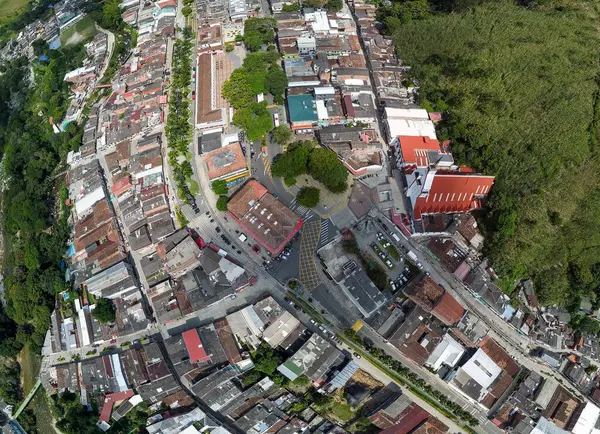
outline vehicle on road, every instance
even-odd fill
[[[113,339],[109,341],[110,344],[114,344],[118,341],[115,339]]]
[[[409,251],[407,255],[409,259],[411,259],[414,263],[418,262],[418,259],[416,255],[413,251]]]
[[[353,355],[355,358],[359,359],[363,358],[356,352],[354,352]]]
[[[279,119],[279,115],[280,114],[277,113],[273,114],[274,126],[277,127],[280,125]]]
[[[315,324],[317,324],[315,320],[312,318],[310,318],[310,320],[311,324],[317,325]]]

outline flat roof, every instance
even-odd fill
[[[316,104],[314,97],[309,94],[303,94],[299,95],[289,95],[287,99],[290,122],[296,122],[317,121],[318,119]]]
[[[209,180],[225,179],[230,175],[236,175],[243,171],[247,170],[247,160],[243,153],[239,143],[234,143],[214,150],[202,155],[203,160],[207,166]]]

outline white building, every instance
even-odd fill
[[[458,362],[465,352],[465,350],[461,344],[454,339],[448,334],[446,334],[443,339],[433,351],[426,362],[427,366],[431,367],[436,372],[444,365],[450,367],[454,367]]]

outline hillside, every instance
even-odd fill
[[[527,8],[510,2],[487,3],[465,12],[429,12],[407,19],[401,14],[392,24],[399,54],[405,63],[412,66],[411,76],[421,83],[421,104],[431,110],[446,111],[439,136],[452,139],[454,157],[482,172],[498,177],[482,221],[487,235],[487,251],[497,272],[503,277],[502,286],[510,293],[517,278],[533,277],[541,302],[567,304],[575,302],[581,293],[600,294],[600,175],[598,122],[600,114],[598,103],[600,78],[598,14],[591,1],[545,1],[543,6],[534,5]]]

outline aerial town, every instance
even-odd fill
[[[496,179],[455,163],[451,141],[439,140],[435,131],[443,116],[417,105],[418,83],[411,81],[391,38],[380,31],[373,1],[350,0],[335,7],[274,0],[120,0],[121,20],[136,30],[137,41],[109,77],[115,35],[97,26],[86,46],[84,65],[64,75],[72,95],[64,119],[49,119],[55,135],[64,134],[70,122],[84,125],[80,149],[68,152],[66,177],[69,236],[64,271],[70,289],[60,293],[52,310],[38,384],[51,396],[72,393],[93,415],[96,429],[107,432],[143,407],[146,432],[152,434],[323,433],[443,434],[447,433],[594,434],[600,431],[600,349],[596,335],[571,328],[571,313],[564,307],[540,305],[532,281],[520,281],[516,303],[499,288],[496,275],[483,251],[484,239],[473,212],[483,208]],[[251,102],[268,112],[269,129],[257,139],[237,121],[246,108],[237,105],[225,88],[256,53],[277,54],[270,66],[286,76],[283,96],[268,88]],[[30,24],[0,52],[3,61],[24,53],[35,62],[33,42],[41,38],[58,50],[63,32],[86,18],[85,1],[62,0],[51,17]],[[297,141],[327,152],[342,169],[346,190],[334,192],[305,171],[283,176],[276,170],[284,156],[302,147]],[[183,151],[174,151],[171,120],[182,114],[177,104],[188,104],[191,133]],[[272,30],[271,40],[252,49],[245,30],[259,21]],[[581,299],[578,314],[600,320],[591,300]],[[300,197],[308,189],[321,189],[317,203],[310,207]],[[192,44],[187,64],[181,60],[180,40]],[[288,138],[278,141],[275,131],[284,131]],[[21,409],[8,410],[17,422]]]

